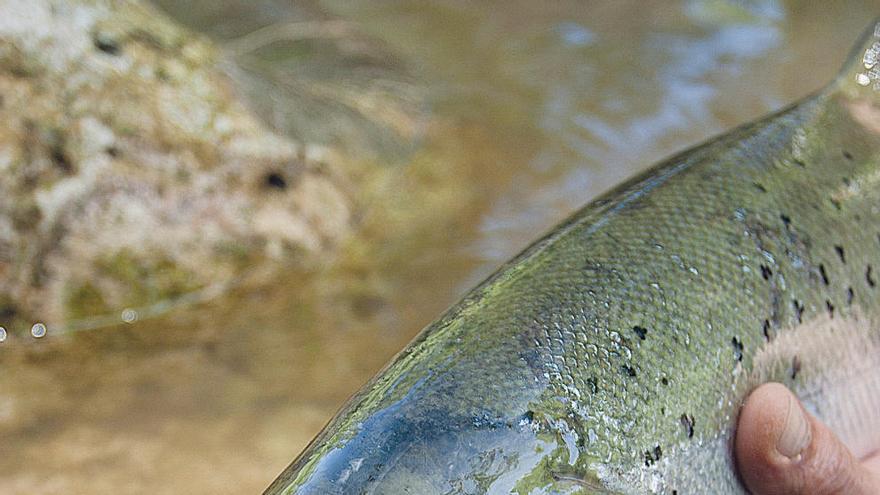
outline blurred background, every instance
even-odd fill
[[[47,321],[47,335],[38,339],[10,310],[0,351],[0,492],[7,494],[260,493],[300,451],[350,395],[444,309],[510,257],[601,192],[672,153],[786,105],[814,91],[832,79],[858,35],[880,11],[880,3],[862,0],[816,2],[771,0],[586,1],[346,0],[196,0],[188,2],[157,0],[155,15],[166,15],[217,48],[216,66],[235,93],[269,130],[315,151],[317,167],[326,162],[348,202],[345,233],[303,255],[267,247],[265,259],[253,257],[220,284],[198,283],[172,295],[150,290],[136,300],[95,304],[86,296],[77,307],[25,321]],[[136,273],[144,283],[164,276],[161,263]],[[288,177],[274,173],[264,176],[269,187],[287,188]],[[113,46],[98,40],[95,45],[107,53]]]

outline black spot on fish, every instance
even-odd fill
[[[801,362],[799,356],[795,355],[792,360],[790,372],[790,376],[792,380],[796,379],[797,375],[801,370]]]
[[[802,323],[802,318],[805,308],[801,302],[796,299],[793,299],[792,304],[794,309],[798,320],[798,323]]]
[[[283,175],[277,172],[269,172],[264,178],[264,183],[266,187],[278,189],[282,190],[287,188],[287,182]]]
[[[734,348],[734,353],[736,361],[741,362],[743,358],[743,354],[744,346],[741,340],[736,337],[731,338],[731,343]]]
[[[780,214],[780,218],[783,222],[786,228],[789,228],[791,224],[791,219],[788,215],[784,214]]]
[[[693,438],[694,434],[695,421],[692,415],[682,414],[680,418],[680,423],[684,429],[685,433],[688,438]]]
[[[669,380],[665,377],[662,377],[661,380],[661,384],[665,386],[667,386],[669,384]]]
[[[834,248],[836,252],[842,263],[846,263],[845,251],[843,247],[839,245],[835,245]]]
[[[763,193],[764,193],[768,192],[765,186],[760,183],[756,182],[754,182],[753,185],[757,190]]]
[[[645,465],[649,467],[659,461],[662,455],[662,450],[659,445],[651,449],[644,452]]]
[[[876,287],[876,283],[873,277],[872,268],[871,264],[867,265],[867,266],[865,275],[867,284],[872,288]]]
[[[771,340],[770,329],[771,324],[770,323],[769,319],[764,319],[763,324],[762,332],[766,341],[768,342]]]
[[[628,376],[630,377],[634,377],[638,376],[636,371],[633,367],[626,365],[622,365],[621,368],[624,373]]]
[[[761,265],[760,266],[761,274],[764,279],[765,280],[769,280],[772,275],[773,275],[772,270],[767,266],[763,264]]]
[[[819,264],[819,269],[820,275],[824,284],[824,285],[828,286],[830,282],[825,268],[823,264]]]
[[[834,313],[835,307],[831,302],[830,300],[826,300],[825,303],[830,316],[830,318],[834,318]]]
[[[598,386],[597,379],[594,377],[589,377],[586,381],[590,391],[592,394],[596,394],[598,391]]]
[[[853,155],[848,151],[847,150],[843,150],[842,154],[847,160],[851,160],[853,159]]]
[[[645,328],[637,325],[633,327],[634,334],[635,333],[641,340],[645,340],[648,332],[649,331]]]
[[[847,288],[847,304],[848,306],[852,305],[852,304],[854,297],[854,291],[852,287]]]

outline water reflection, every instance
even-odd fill
[[[757,11],[762,14],[743,21],[714,23],[708,25],[671,23],[668,29],[651,27],[636,33],[612,32],[594,19],[584,21],[596,23],[595,30],[567,21],[560,36],[562,43],[523,47],[524,52],[542,53],[533,60],[542,66],[523,72],[522,83],[538,90],[537,103],[540,109],[537,132],[542,134],[543,146],[514,181],[513,186],[497,199],[492,209],[482,220],[480,238],[473,250],[498,263],[511,254],[498,246],[509,245],[518,232],[534,233],[550,223],[555,212],[572,210],[582,203],[585,194],[592,196],[652,161],[635,162],[644,157],[659,157],[689,135],[695,141],[712,132],[719,132],[731,123],[729,119],[716,117],[717,100],[730,96],[719,93],[719,80],[737,77],[753,68],[749,64],[764,57],[783,42],[782,23],[784,18],[778,5],[768,5]],[[588,43],[571,43],[569,38],[575,25],[588,34],[590,52],[570,53],[571,46],[580,47]],[[553,177],[548,185],[526,195],[522,194],[536,174]],[[763,88],[767,111],[781,100],[773,88]],[[553,78],[534,79],[533,74],[553,74]],[[686,8],[690,18],[706,19]],[[569,63],[574,55],[584,60],[577,64]],[[609,83],[609,74],[619,79]]]
[[[111,319],[128,323],[64,336],[5,340],[0,352],[0,493],[257,493],[277,475],[348,396],[447,305],[496,266],[590,198],[665,155],[804,95],[830,79],[876,6],[867,1],[795,3],[731,1],[534,2],[523,0],[496,2],[376,0],[308,2],[263,1],[257,2],[162,2],[171,11],[221,39],[237,37],[274,22],[337,17],[382,40],[428,86],[434,122],[426,137],[381,187],[389,216],[365,220],[362,241],[346,248],[334,266],[311,273],[280,273],[276,284],[256,290],[238,291],[156,317],[152,314],[115,312]],[[431,195],[407,198],[409,184],[436,184]]]

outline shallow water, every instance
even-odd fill
[[[336,264],[307,273],[290,271],[269,287],[239,291],[154,318],[87,331],[37,339],[9,338],[0,345],[0,493],[259,493],[307,443],[345,399],[423,327],[476,282],[568,214],[615,183],[671,153],[798,99],[831,79],[858,34],[877,12],[874,2],[679,1],[539,2],[508,0],[504,2],[333,0],[292,4],[263,0],[236,11],[207,11],[208,2],[187,4],[197,12],[177,12],[185,2],[160,2],[174,14],[225,42],[270,23],[307,19],[341,19],[380,40],[405,63],[408,73],[426,87],[433,120],[423,139],[402,150],[389,145],[386,129],[352,144],[386,150],[392,167],[381,211],[397,220],[367,219],[357,242],[345,249]],[[438,182],[435,194],[408,197],[406,184]],[[276,125],[290,133],[304,133],[303,124],[283,120]],[[352,118],[351,128],[365,123]]]

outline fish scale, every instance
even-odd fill
[[[786,384],[857,453],[867,453],[880,444],[880,390],[880,294],[873,270],[880,262],[880,96],[873,72],[880,35],[880,22],[867,33],[837,81],[795,105],[677,155],[594,201],[496,272],[428,328],[367,385],[342,410],[268,490],[266,494],[666,494],[745,494],[735,472],[731,443],[739,407],[751,389],[770,380]]]

